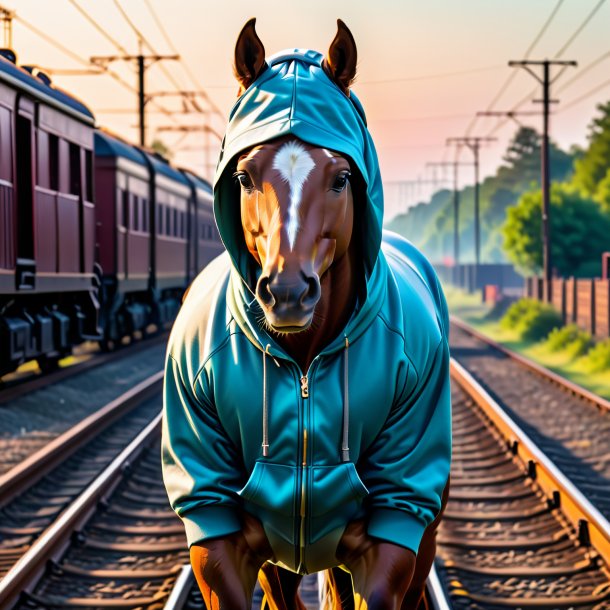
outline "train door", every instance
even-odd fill
[[[34,131],[34,103],[22,97],[18,105],[15,134],[16,164],[17,244],[16,288],[26,290],[35,288],[35,279],[34,222],[34,176],[33,171],[35,154]]]

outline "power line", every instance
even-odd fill
[[[359,85],[365,84],[370,85],[384,84],[434,79],[478,73],[486,71],[496,70],[502,66],[488,66],[457,71],[416,76],[377,80],[362,81],[358,81]]]
[[[141,31],[130,18],[124,9],[121,5],[119,0],[114,0],[115,5],[125,20],[134,32],[139,40],[150,50],[153,55],[160,55],[157,51]],[[159,66],[161,71],[176,89],[178,91],[185,89],[168,70],[162,65]],[[173,52],[177,57],[180,54],[174,48]]]
[[[551,13],[534,39],[525,52],[524,57],[528,59],[533,50],[546,32],[565,0],[558,0],[558,1]],[[486,109],[488,111],[492,110],[495,105],[506,91],[516,76],[516,72],[511,72],[498,92],[492,100]],[[469,135],[477,121],[477,117],[475,116],[469,125],[466,131],[466,135]]]
[[[598,3],[589,14],[582,23],[568,40],[555,55],[555,58],[560,58],[563,54],[571,45],[576,39],[584,29],[599,10],[605,2],[607,0],[600,0]]]
[[[587,15],[583,21],[554,56],[555,59],[559,58],[573,43],[582,32],[603,5],[606,0],[600,0]],[[511,111],[516,111],[527,102],[530,101],[538,89],[535,89],[511,108]],[[493,128],[489,135],[495,133],[507,123],[509,119],[501,121]]]
[[[593,89],[563,105],[560,112],[563,112],[568,109],[576,105],[607,87],[610,86],[610,79],[598,85]]]
[[[225,116],[224,114],[209,97],[197,79],[187,63],[182,57],[180,62],[191,81],[200,92],[212,110],[220,117],[224,120]],[[174,53],[179,54],[179,53],[171,38],[166,30],[149,0],[145,0],[145,4],[163,37],[170,48]]]
[[[581,78],[606,59],[610,58],[610,50],[598,57],[586,66],[578,71],[575,76],[570,79],[557,89],[558,93],[566,89]]]
[[[19,21],[22,25],[47,42],[78,63],[89,68],[90,68],[92,64],[82,58],[35,26],[16,14],[14,18]],[[132,92],[136,92],[136,89],[129,84],[113,71],[107,68],[102,68],[104,73],[108,75],[125,88]]]
[[[139,126],[139,134],[140,146],[146,146],[145,127],[145,105],[151,99],[146,96],[145,89],[145,70],[158,61],[178,59],[178,56],[170,55],[143,55],[141,50],[138,55],[99,56],[95,56],[90,59],[92,64],[104,67],[109,63],[116,61],[121,61],[136,62],[138,73],[138,104]]]
[[[118,50],[122,53],[126,55],[128,54],[128,51],[102,27],[96,20],[91,17],[87,11],[86,12],[76,0],[68,0],[79,13],[107,40]]]

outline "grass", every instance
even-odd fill
[[[575,349],[574,343],[570,342],[558,349],[556,345],[546,340],[536,341],[524,339],[516,329],[503,328],[500,323],[501,313],[495,313],[492,307],[482,302],[479,294],[469,294],[452,287],[444,287],[450,313],[502,345],[521,354],[553,371],[601,396],[610,399],[610,369],[595,371],[586,353],[579,349]]]

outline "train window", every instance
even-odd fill
[[[147,199],[141,198],[140,201],[142,208],[142,230],[145,232],[149,232],[149,208]]]
[[[85,154],[85,171],[86,191],[85,189],[86,197],[86,201],[93,202],[94,197],[93,192],[93,156],[92,151],[86,149]]]
[[[127,229],[129,225],[128,221],[129,219],[129,194],[127,190],[121,188],[121,196],[119,210],[118,209],[117,219],[120,227]]]
[[[131,227],[132,231],[140,231],[139,214],[139,204],[138,197],[132,194],[131,199]]]
[[[157,211],[157,234],[161,236],[164,232],[164,208],[163,204],[158,204]]]
[[[59,189],[59,138],[55,135],[49,133],[49,174],[50,180],[49,184],[51,190],[58,191]]]
[[[165,222],[165,234],[171,237],[173,228],[171,222],[171,209],[168,205],[165,208],[166,213]]]
[[[71,194],[80,196],[81,192],[81,173],[80,152],[80,148],[76,145],[72,143],[69,143],[69,168],[70,192]]]
[[[36,159],[37,163],[36,168],[36,184],[44,188],[49,188],[48,161],[48,134],[40,129],[35,129],[36,147]]]
[[[7,109],[0,106],[0,179],[12,182],[12,152],[13,148],[12,139],[12,113]]]
[[[173,210],[173,235],[176,237],[180,236],[179,235],[179,224],[178,211],[175,207]]]

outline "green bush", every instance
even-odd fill
[[[565,350],[574,357],[580,356],[586,353],[588,349],[592,346],[591,334],[581,329],[574,324],[569,325],[553,329],[547,339],[546,344],[549,349],[554,352]]]
[[[560,313],[556,311],[553,307],[533,299],[522,299],[510,306],[500,323],[502,327],[516,331],[522,339],[536,341],[545,338],[553,329],[562,326],[562,319]]]
[[[605,340],[600,342],[593,346],[587,353],[586,360],[587,368],[592,372],[598,372],[606,370],[610,370],[610,339]]]

